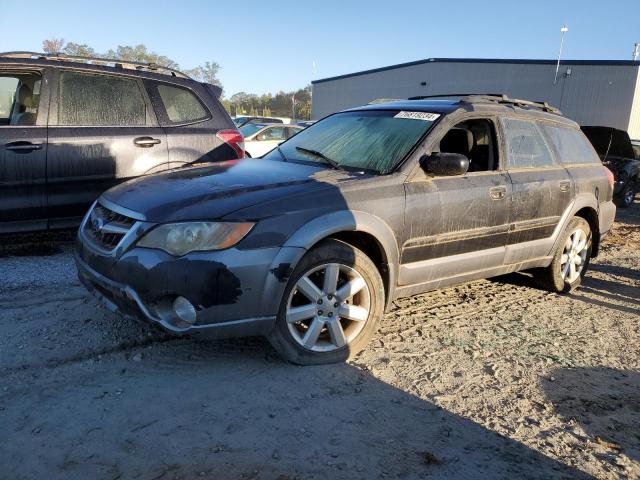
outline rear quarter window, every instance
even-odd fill
[[[166,122],[173,124],[182,124],[193,123],[204,120],[210,117],[209,113],[194,92],[188,89],[176,86],[164,84],[157,84],[156,88],[166,117]]]
[[[507,167],[512,169],[527,168],[537,168],[555,165],[555,161],[550,149],[539,128],[534,122],[512,118],[502,118],[501,121],[503,127],[506,146]]]
[[[542,124],[541,128],[547,136],[557,153],[559,161],[564,164],[580,164],[584,163],[597,164],[601,163],[597,154],[590,142],[582,132],[571,128]]]

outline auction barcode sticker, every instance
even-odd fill
[[[426,112],[412,111],[401,111],[393,117],[395,118],[399,118],[419,120],[426,121],[434,121],[439,118],[440,114]]]

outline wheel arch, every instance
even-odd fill
[[[592,259],[598,255],[600,243],[600,230],[599,207],[597,198],[592,194],[583,193],[577,195],[573,203],[565,212],[559,225],[554,234],[555,238],[554,244],[551,252],[551,256],[555,252],[562,235],[571,219],[575,216],[583,218],[588,222],[592,233]]]
[[[594,258],[599,254],[600,241],[599,220],[597,211],[593,207],[589,206],[585,206],[575,212],[574,216],[580,217],[586,220],[590,227],[592,234],[592,252],[591,257]]]
[[[284,247],[300,248],[305,253],[320,242],[328,238],[340,240],[361,250],[369,256],[379,270],[385,289],[385,307],[389,306],[393,297],[397,276],[397,269],[399,257],[396,239],[390,227],[380,218],[365,212],[357,211],[342,211],[331,213],[317,218],[306,224],[296,231],[285,243]],[[302,253],[291,266],[292,270],[302,257]]]

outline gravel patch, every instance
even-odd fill
[[[551,294],[536,288],[525,273],[467,284],[398,301],[386,316],[370,346],[349,364],[302,368],[283,363],[267,342],[259,338],[208,342],[156,333],[130,319],[107,312],[77,283],[69,245],[53,256],[0,257],[0,440],[2,479],[59,478],[221,479],[428,478],[640,478],[640,208],[639,204],[618,214],[618,221],[581,288],[571,296]]]

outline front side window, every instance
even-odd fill
[[[58,105],[58,125],[63,126],[144,126],[146,122],[146,105],[136,79],[104,75],[99,75],[70,72],[61,72]]]
[[[191,123],[209,118],[204,107],[194,93],[187,89],[163,84],[158,84],[157,89],[170,123],[177,124]]]
[[[34,73],[24,74],[15,73],[17,74],[6,75],[0,74],[0,127],[5,126],[32,126],[36,124],[37,113],[40,95],[41,77]]]
[[[542,124],[541,127],[550,140],[551,143],[555,148],[558,154],[560,162],[566,164],[589,163],[600,163],[600,160],[596,152],[586,137],[580,131],[569,128],[552,125]]]
[[[407,155],[418,142],[429,130],[439,115],[425,112],[403,112],[396,110],[364,110],[336,114],[326,118],[305,129],[280,145],[280,150],[271,151],[265,158],[277,160],[281,159],[280,152],[290,161],[300,161],[326,164],[331,162],[321,157],[327,157],[336,165],[343,168],[361,169],[382,174],[391,172]]]
[[[518,119],[507,118],[503,118],[502,123],[505,138],[507,159],[508,168],[514,169],[523,168],[536,168],[550,166],[555,164],[552,154],[536,124],[532,122]]]
[[[255,138],[260,141],[281,141],[286,138],[285,131],[285,127],[272,127],[266,129]]]
[[[251,136],[263,128],[264,128],[262,125],[249,123],[239,128],[239,130],[243,136],[244,137],[246,138]]]

